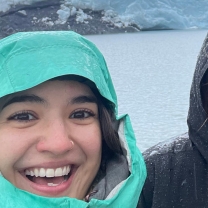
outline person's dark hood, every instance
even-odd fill
[[[198,58],[193,78],[190,94],[190,104],[187,122],[188,122],[189,132],[189,136],[191,140],[208,163],[208,116],[203,107],[201,96],[200,87],[201,82],[203,77],[205,73],[208,69],[208,34],[205,39],[200,52]]]

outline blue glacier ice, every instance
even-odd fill
[[[134,23],[138,25],[142,30],[155,29],[204,29],[208,28],[208,0],[63,0],[63,4],[67,6],[71,5],[77,8],[85,9],[88,8],[94,10],[102,10],[114,12],[119,18],[126,25]],[[29,4],[40,0],[0,0],[0,11],[5,11],[9,9],[12,5],[20,3],[23,4]]]
[[[78,6],[84,8],[90,8],[94,10],[102,9],[107,10],[112,10],[116,12],[124,21],[127,20],[137,24],[141,29],[189,29],[196,28],[203,29],[208,28],[208,0],[98,0],[67,0],[75,6]]]

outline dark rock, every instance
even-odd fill
[[[17,5],[13,7],[8,11],[4,13],[0,11],[0,38],[4,37],[17,32],[26,31],[37,31],[60,30],[72,30],[79,33],[83,35],[96,34],[120,33],[127,32],[137,32],[139,29],[137,25],[133,25],[123,28],[117,27],[113,24],[109,22],[102,21],[103,11],[94,11],[87,9],[83,10],[83,12],[90,15],[93,19],[88,19],[84,22],[76,22],[76,15],[69,17],[67,21],[63,24],[56,24],[56,20],[59,18],[57,12],[60,8],[61,2],[60,0],[51,0],[49,1],[45,1],[37,2],[31,5]],[[20,11],[24,10],[25,13]]]

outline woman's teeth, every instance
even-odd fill
[[[30,176],[41,177],[45,177],[49,178],[54,177],[64,176],[69,174],[71,167],[71,166],[67,165],[69,166],[60,167],[55,169],[51,168],[34,168],[26,169],[25,171],[25,175]]]

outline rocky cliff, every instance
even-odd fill
[[[72,30],[79,33],[83,35],[96,34],[120,33],[127,32],[135,32],[140,30],[135,24],[127,25],[123,24],[121,20],[113,13],[107,13],[104,11],[95,11],[87,9],[81,10],[83,9],[76,8],[71,5],[66,6],[61,4],[60,0],[52,0],[48,1],[37,2],[30,5],[15,5],[6,12],[0,12],[0,39],[11,34],[22,31],[53,30]]]

